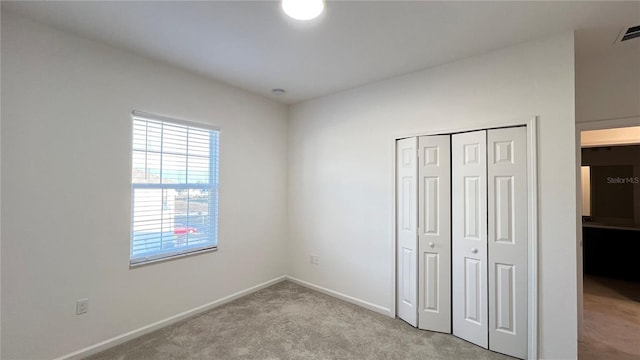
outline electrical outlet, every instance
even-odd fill
[[[76,315],[79,315],[84,314],[88,312],[88,301],[89,301],[86,297],[85,299],[81,299],[77,300],[76,305]]]
[[[319,256],[315,255],[311,255],[310,258],[310,260],[311,264],[318,265],[319,263]]]

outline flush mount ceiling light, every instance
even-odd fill
[[[309,20],[313,19],[317,17],[323,12],[325,5],[323,0],[282,0],[281,6],[284,12],[290,17],[297,20]]]

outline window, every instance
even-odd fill
[[[132,173],[132,212],[130,250],[130,265],[137,265],[157,260],[217,249],[218,187],[219,131],[215,129],[154,115],[133,111]]]

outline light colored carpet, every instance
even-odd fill
[[[584,305],[583,342],[579,344],[579,360],[597,360],[601,359],[614,360],[640,360],[640,283],[600,277],[584,276]]]
[[[450,335],[418,330],[398,319],[392,319],[385,316],[289,282],[285,281],[181,322],[159,330],[90,357],[94,360],[103,359],[155,359],[310,359],[368,359],[514,359],[507,356],[491,352]]]

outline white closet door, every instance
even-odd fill
[[[452,135],[452,199],[453,213],[452,218],[453,248],[453,334],[475,344],[488,348],[487,257],[487,207],[486,130]]]
[[[509,128],[488,130],[488,211],[489,311],[489,345],[491,350],[522,358],[526,358],[527,344],[527,227],[528,209],[527,204],[526,127]]]
[[[419,329],[451,333],[451,232],[450,211],[451,207],[450,162],[450,135],[440,136],[423,136],[419,138],[418,146],[418,276],[419,307],[418,314],[418,325]]]
[[[417,182],[417,137],[399,140],[396,144],[396,181],[397,217],[396,221],[397,237],[397,313],[398,317],[417,327],[417,306],[418,301],[417,290]]]

